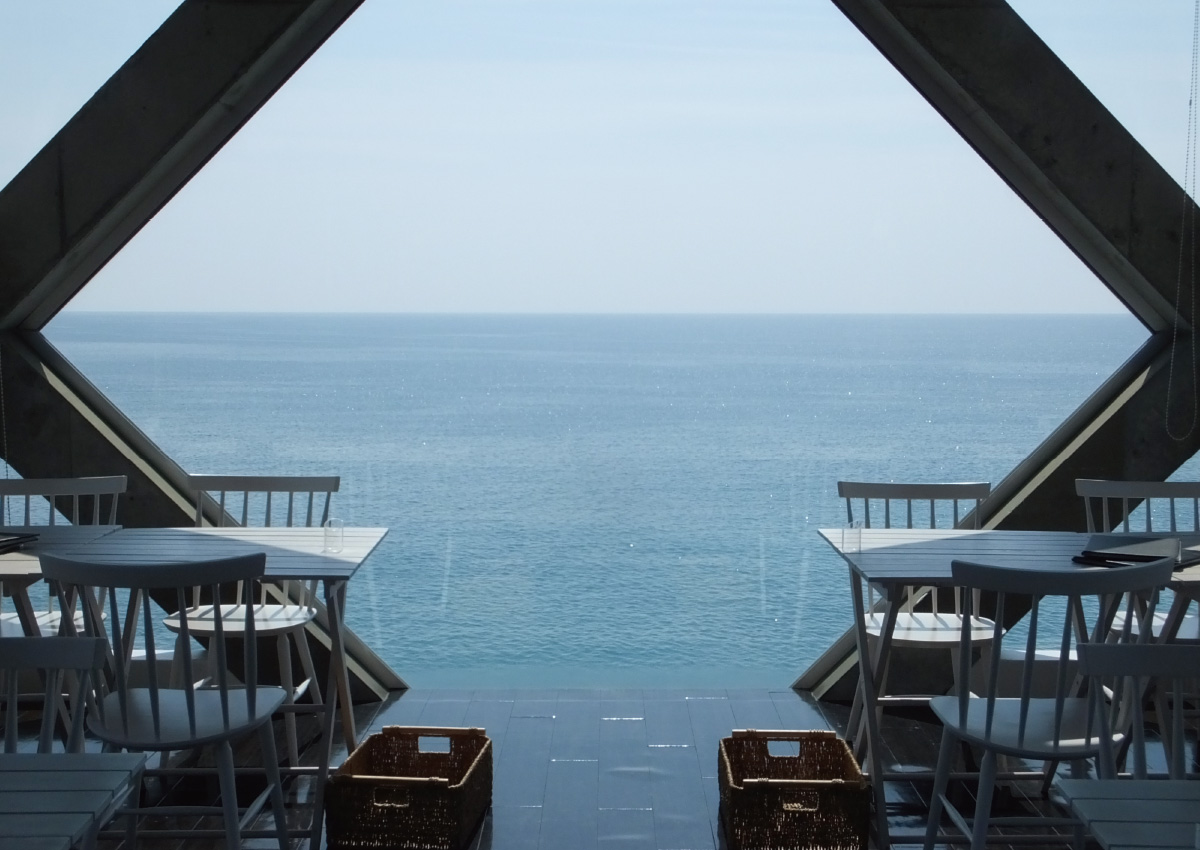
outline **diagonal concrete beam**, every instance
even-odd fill
[[[853,23],[1153,334],[1141,350],[999,486],[984,508],[988,526],[1080,528],[1084,516],[1076,507],[1073,483],[1076,476],[1164,479],[1200,449],[1200,426],[1179,442],[1167,436],[1164,423],[1172,332],[1178,327],[1177,369],[1172,396],[1172,424],[1187,422],[1191,413],[1191,331],[1187,321],[1194,292],[1185,284],[1180,311],[1176,309],[1183,209],[1196,209],[1183,190],[1003,0],[832,0]],[[1184,246],[1196,258],[1195,244]]]
[[[0,423],[1,453],[23,477],[60,477],[125,473],[130,485],[121,507],[121,522],[130,526],[189,525],[191,512],[183,471],[46,341],[40,330],[250,118],[363,1],[359,0],[186,0],[147,41],[4,189],[0,190]],[[352,634],[347,634],[352,683],[358,696],[404,687],[404,682]],[[322,658],[323,635],[315,634],[315,649]]]
[[[850,20],[1009,185],[1152,331],[1165,330],[1173,321],[1183,190],[1003,0],[832,0]]]
[[[94,458],[106,458],[105,474],[123,472],[147,486],[145,499],[131,499],[124,521],[132,525],[160,525],[164,516],[174,516],[184,485],[183,472],[42,339],[38,331],[244,124],[360,4],[362,0],[186,0],[0,193],[0,330],[11,330],[10,344],[32,366],[20,388],[24,403],[45,411],[60,411],[62,417],[8,417],[9,440],[21,451],[8,451],[13,465],[25,477],[96,474]],[[73,447],[67,451],[59,430],[82,404],[91,414],[71,421]],[[128,459],[130,446],[139,463],[107,464],[120,456]],[[161,493],[158,505],[150,494]]]
[[[0,329],[39,329],[200,169],[349,16],[363,0],[186,0],[0,193]]]
[[[1187,320],[1196,294],[1189,283],[1177,294],[1184,209],[1195,215],[1195,207],[1184,191],[1003,0],[832,0],[851,21],[995,171],[1152,332],[1144,345],[996,487],[982,507],[984,527],[1085,530],[1085,516],[1073,486],[1076,477],[1163,480],[1200,450],[1200,424],[1186,428],[1196,411],[1191,369],[1195,368],[1194,336]],[[833,699],[848,699],[856,676],[856,655],[846,635],[792,685]],[[1198,251],[1189,238],[1183,247],[1194,263]],[[1182,440],[1167,435],[1168,411],[1173,429]]]

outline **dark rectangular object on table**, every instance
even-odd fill
[[[17,534],[7,533],[0,533],[0,554],[6,553],[18,550],[29,544],[36,542],[38,539],[38,534],[28,533]]]
[[[1117,567],[1149,562],[1169,557],[1175,559],[1177,569],[1181,569],[1200,563],[1200,552],[1182,547],[1181,541],[1176,537],[1156,535],[1100,534],[1091,536],[1085,550],[1072,560],[1082,565]]]

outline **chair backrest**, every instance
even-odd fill
[[[1122,532],[1155,532],[1200,531],[1200,482],[1123,481],[1090,479],[1076,479],[1076,493],[1083,498],[1088,531],[1093,533]],[[1144,505],[1144,516],[1135,529],[1130,522],[1130,515],[1140,505]]]
[[[90,524],[115,525],[119,495],[127,490],[127,476],[110,476],[75,478],[12,479],[0,480],[0,522],[9,525],[57,525],[57,515],[60,511],[73,525]],[[40,510],[32,509],[42,498],[48,503],[45,523]],[[19,519],[14,519],[12,511],[15,504]]]
[[[217,525],[301,525],[305,526],[322,525],[329,518],[331,495],[340,489],[340,476],[259,476],[237,475],[190,475],[188,481],[196,500],[195,522],[198,527],[205,525],[204,510],[206,499],[217,505]]]
[[[83,721],[86,704],[91,695],[93,676],[105,663],[105,642],[98,638],[64,637],[0,637],[0,704],[4,709],[4,752],[12,753],[18,750],[18,723],[20,703],[27,700],[22,691],[34,672],[40,677],[42,686],[40,724],[37,751],[41,753],[51,752],[58,717],[65,716],[68,734],[64,744],[66,752],[83,752]],[[68,699],[64,701],[64,694],[69,690]]]
[[[969,528],[979,528],[979,503],[990,494],[990,483],[983,482],[961,483],[911,483],[838,481],[838,495],[846,500],[847,520],[852,524],[859,520],[866,528],[919,527],[936,528],[940,527],[951,528],[960,527],[965,520]],[[893,523],[893,502],[900,510],[900,516]],[[928,524],[924,525],[925,503],[928,503]],[[871,515],[873,502],[876,508],[874,520]],[[964,503],[968,514],[960,516]],[[860,514],[856,518],[856,505]]]
[[[242,656],[241,681],[256,684],[258,673],[255,618],[244,616],[252,601],[252,586],[265,572],[265,553],[216,560],[154,564],[119,565],[89,562],[40,554],[42,574],[57,585],[59,603],[69,629],[73,630],[75,606],[82,608],[83,634],[107,639],[108,685],[118,696],[115,703],[123,729],[137,723],[134,714],[149,712],[156,741],[163,724],[160,703],[165,690],[184,691],[188,726],[195,733],[197,718],[193,684],[204,679],[210,688],[218,688],[226,728],[243,712],[254,714],[257,688],[242,686],[230,670],[230,642]],[[151,600],[152,591],[159,601],[178,607],[181,626],[171,663],[182,673],[178,682],[160,682],[154,625],[162,611]],[[146,681],[135,688],[128,671],[139,621],[143,626],[142,642],[146,661]],[[214,621],[214,637],[204,651],[203,665],[197,655],[201,648],[191,637],[190,621],[202,616]],[[193,587],[203,587],[208,605],[189,613]],[[107,612],[101,612],[99,598],[108,600]],[[226,616],[238,618],[225,628]],[[229,604],[235,593],[240,607]],[[212,605],[212,600],[223,600],[225,604]],[[128,600],[128,609],[118,599]]]
[[[1136,644],[1082,643],[1079,647],[1080,671],[1092,679],[1093,685],[1090,689],[1098,715],[1112,727],[1126,726],[1130,731],[1134,778],[1148,778],[1147,758],[1145,700],[1150,693],[1154,693],[1161,739],[1166,750],[1166,766],[1171,779],[1187,779],[1184,715],[1187,702],[1194,699],[1200,679],[1200,645],[1149,643]],[[1109,741],[1102,741],[1099,774],[1105,778],[1115,777],[1117,772],[1116,752]]]
[[[960,637],[959,682],[971,682],[973,626],[967,620],[976,613],[994,620],[993,640],[980,662],[987,668],[982,679],[982,698],[987,701],[985,734],[990,737],[997,699],[1004,698],[1002,668],[1006,645],[1023,642],[1019,679],[1019,734],[1023,737],[1032,702],[1054,702],[1054,717],[1061,720],[1066,700],[1083,696],[1072,656],[1081,642],[1132,641],[1135,634],[1147,635],[1160,589],[1170,580],[1175,563],[1173,558],[1119,568],[1069,568],[1058,570],[1021,569],[960,561],[952,561],[953,583],[974,592],[963,594],[967,611]],[[1054,675],[1038,674],[1052,682],[1053,697],[1035,696],[1035,667],[1052,663]],[[1018,627],[1006,628],[1006,609],[1010,606],[1029,607],[1028,617]],[[972,695],[966,687],[958,693],[960,721],[965,723]],[[1037,651],[1042,634],[1053,640],[1052,662]],[[1121,629],[1113,629],[1117,610],[1134,610],[1135,616],[1125,617]],[[994,610],[974,611],[983,595],[994,600]],[[1135,617],[1142,631],[1132,631]]]

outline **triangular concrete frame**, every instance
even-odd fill
[[[835,4],[1152,333],[1143,347],[998,486],[984,509],[986,527],[1083,528],[1084,517],[1073,487],[1076,477],[1163,480],[1200,448],[1200,426],[1181,442],[1166,436],[1167,377],[1173,328],[1179,323],[1181,354],[1191,363],[1191,328],[1174,307],[1185,193],[1006,3],[982,0],[972,3],[920,0],[834,0]],[[1188,393],[1177,398],[1173,422],[1188,420],[1193,400]],[[1189,285],[1183,294],[1185,308],[1194,296]]]
[[[187,182],[358,6],[362,0],[242,0],[233,4],[186,0],[0,194],[0,361],[8,459],[24,477],[126,473],[131,482],[123,519],[129,525],[177,525],[189,522],[182,470],[47,343],[40,329]],[[1166,386],[1172,329],[1181,320],[1173,306],[1182,190],[1005,3],[998,0],[833,0],[844,13],[1152,332],[1148,342],[998,486],[983,508],[987,527],[1080,528],[1083,521],[1072,487],[1075,477],[1163,479],[1200,447],[1200,427],[1180,442],[1165,435]]]
[[[1184,203],[1195,213],[1195,205],[1165,171],[1004,1],[992,0],[832,0],[848,18],[1152,333],[1144,345],[996,487],[981,509],[983,528],[1085,530],[1085,516],[1073,486],[1076,478],[1164,480],[1200,449],[1200,424],[1181,441],[1168,437],[1165,422],[1172,339],[1178,334],[1177,350],[1191,368],[1193,331],[1184,314],[1196,296],[1189,281],[1182,294],[1183,312],[1175,309]],[[817,694],[847,696],[857,661],[852,633],[847,633],[793,684]],[[1189,376],[1172,400],[1172,422],[1187,422],[1195,405]],[[1185,245],[1191,263],[1196,261],[1196,244]]]
[[[0,385],[7,459],[23,477],[62,477],[125,473],[130,485],[121,507],[121,523],[131,526],[182,526],[193,522],[183,470],[157,447],[46,341],[40,330],[246,122],[345,20],[363,0],[243,0],[221,3],[185,1],[0,193]],[[357,690],[379,696],[405,683],[351,633],[346,637],[352,677]],[[314,628],[314,647],[323,664],[329,639]]]

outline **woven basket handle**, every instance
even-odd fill
[[[375,786],[373,790],[372,805],[379,808],[408,808],[411,803],[411,798],[407,788],[391,786]]]
[[[785,794],[781,801],[781,807],[784,811],[791,812],[813,813],[818,811],[820,807],[820,797],[816,791],[801,791],[791,794]]]
[[[753,738],[763,740],[796,741],[802,742],[817,739],[835,739],[839,736],[835,732],[826,730],[801,731],[793,730],[767,730],[746,729],[742,730],[732,730],[731,734],[732,738]]]

